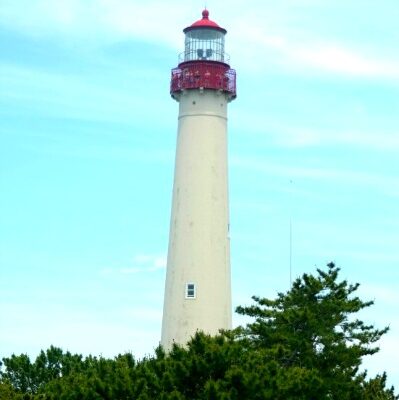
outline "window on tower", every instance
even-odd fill
[[[196,288],[194,283],[186,283],[185,294],[186,299],[195,299],[196,297]]]

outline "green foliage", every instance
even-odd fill
[[[398,398],[394,392],[394,388],[386,389],[386,377],[387,379],[386,373],[381,374],[383,375],[378,375],[374,378],[364,383],[364,389],[363,396],[364,394],[363,400],[394,400]]]
[[[14,400],[16,397],[16,393],[14,389],[10,383],[6,381],[1,381],[0,384],[0,399],[3,400]]]
[[[378,349],[376,343],[388,329],[377,329],[357,319],[356,314],[361,310],[372,305],[372,302],[364,302],[356,296],[357,285],[338,280],[339,269],[330,263],[326,271],[318,270],[315,276],[306,274],[295,282],[287,293],[279,293],[275,300],[254,297],[255,305],[237,308],[238,313],[253,317],[253,322],[244,327],[222,333],[214,338],[198,332],[185,347],[175,345],[167,355],[161,347],[156,348],[154,355],[137,362],[131,354],[119,355],[113,359],[89,356],[73,355],[54,347],[40,353],[33,363],[25,354],[3,359],[4,368],[0,373],[0,400],[98,400],[102,399],[173,400],[195,399],[200,400],[322,400],[326,399],[353,400],[398,400],[393,388],[386,388],[386,373],[369,379],[365,372],[360,372],[362,358],[374,354]]]
[[[255,322],[248,325],[241,333],[251,348],[265,351],[266,360],[274,360],[284,368],[299,368],[317,371],[317,377],[322,382],[320,391],[325,398],[352,399],[358,397],[359,385],[357,374],[363,357],[374,354],[379,349],[374,345],[389,328],[378,330],[352,316],[364,308],[371,306],[373,302],[364,302],[354,295],[359,285],[352,285],[345,281],[337,282],[339,270],[332,262],[325,271],[318,270],[318,276],[306,275],[295,281],[290,291],[285,294],[279,293],[275,300],[254,297],[256,304],[249,307],[238,307],[237,312],[255,318]]]
[[[69,374],[75,370],[80,370],[84,368],[82,360],[82,356],[69,354],[69,352],[65,353],[60,349],[52,346],[46,352],[41,351],[33,364],[25,353],[18,356],[13,355],[9,358],[3,358],[3,363],[6,371],[0,373],[3,382],[9,382],[16,391],[20,393],[33,394],[37,393],[39,389],[49,382],[56,379]]]

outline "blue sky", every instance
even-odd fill
[[[159,341],[161,322],[177,123],[177,104],[169,96],[170,69],[177,65],[177,55],[184,49],[182,29],[199,18],[204,4],[198,1],[66,0],[1,0],[0,15],[0,356],[23,352],[34,355],[53,344],[74,352],[114,355],[128,350],[140,357],[151,352]],[[294,277],[334,260],[342,269],[342,277],[361,284],[360,295],[377,303],[361,316],[380,327],[389,324],[392,331],[381,341],[381,352],[364,363],[372,374],[387,369],[391,383],[399,384],[399,295],[398,291],[399,271],[399,53],[397,49],[399,6],[395,0],[379,2],[320,0],[228,2],[216,1],[207,2],[211,18],[227,29],[227,50],[237,71],[238,99],[229,105],[229,145],[233,305],[250,303],[250,295],[272,296],[289,288],[289,220],[293,225],[292,264]]]

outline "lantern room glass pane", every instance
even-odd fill
[[[185,42],[185,46],[184,61],[202,60],[207,61],[217,61],[224,62],[224,33],[213,29],[194,29],[186,33]]]

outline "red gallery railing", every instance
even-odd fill
[[[228,65],[220,62],[192,61],[182,63],[176,68],[172,69],[171,76],[171,84],[170,91],[172,96],[177,92],[188,89],[213,89],[220,90],[229,94],[231,98],[236,98],[236,75],[235,70],[231,69]]]

